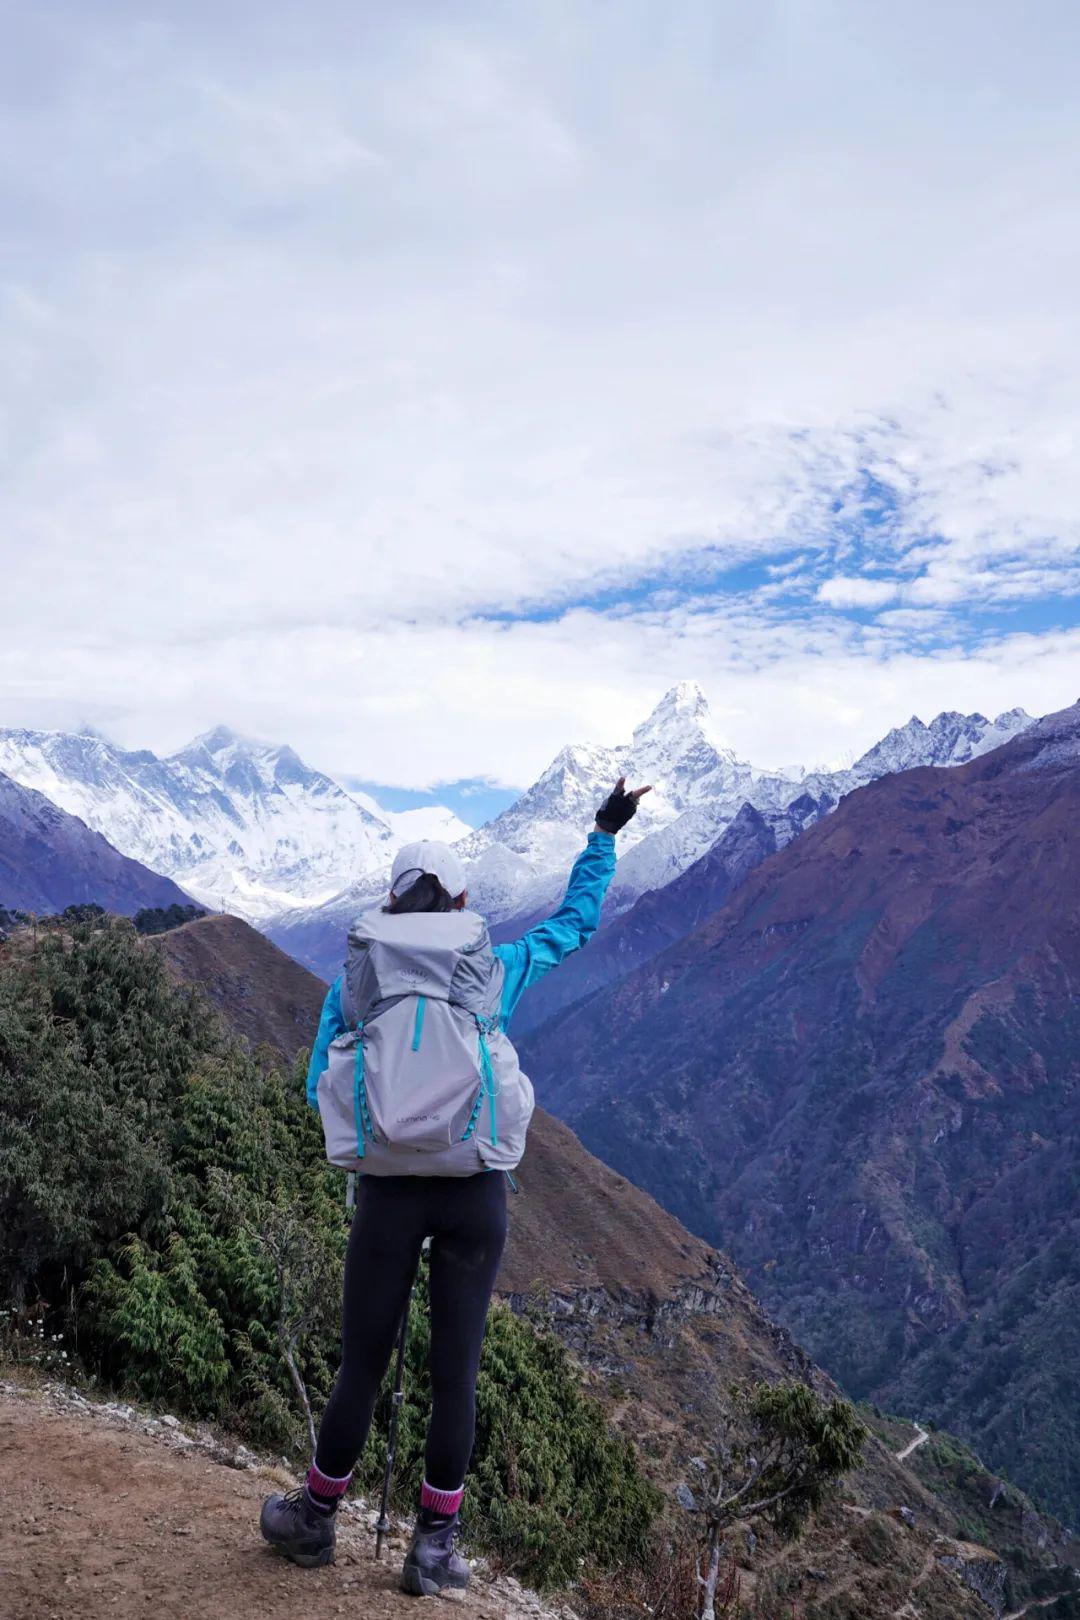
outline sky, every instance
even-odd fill
[[[761,766],[846,761],[915,712],[1059,708],[1080,698],[1080,9],[1071,1],[891,4],[812,0],[530,3],[172,0],[0,0],[0,724],[100,729],[126,746],[170,750],[217,723],[295,747],[312,765],[413,796],[453,783],[458,799],[526,786],[566,741],[621,742],[677,679],[701,683],[723,740]]]

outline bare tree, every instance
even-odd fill
[[[262,1199],[254,1209],[237,1199],[231,1178],[219,1173],[215,1176],[225,1209],[265,1256],[272,1268],[276,1287],[275,1337],[281,1356],[303,1413],[312,1450],[316,1442],[316,1429],[307,1388],[300,1369],[300,1352],[305,1338],[317,1322],[327,1298],[337,1285],[333,1260],[324,1245],[313,1239],[310,1222],[302,1207],[273,1198]]]
[[[325,1252],[311,1241],[307,1223],[291,1209],[276,1203],[268,1203],[262,1208],[254,1235],[274,1267],[278,1296],[278,1309],[275,1325],[278,1346],[304,1414],[313,1455],[316,1442],[316,1430],[308,1392],[298,1364],[298,1350],[304,1338],[313,1325],[330,1284]]]

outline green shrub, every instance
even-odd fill
[[[154,935],[163,933],[182,926],[191,921],[200,919],[206,915],[205,909],[195,905],[182,905],[174,903],[166,907],[144,908],[135,913],[133,921],[137,932],[141,935]]]
[[[127,1232],[161,1230],[178,1189],[169,1151],[173,1108],[185,1071],[220,1040],[192,998],[167,984],[161,964],[137,948],[129,924],[109,931],[78,930],[70,946],[59,934],[45,934],[33,949],[5,960],[0,978],[0,1291],[18,1306],[39,1292],[55,1305],[98,1255]]]
[[[321,1130],[305,1099],[302,1073],[284,1074],[225,1033],[201,998],[172,984],[160,953],[142,948],[130,923],[87,924],[47,935],[0,965],[0,1298],[48,1301],[50,1331],[61,1330],[88,1369],[125,1391],[234,1428],[258,1445],[307,1457],[307,1422],[282,1349],[291,1343],[296,1372],[317,1413],[330,1393],[339,1353],[341,1270],[346,1238],[342,1177],[325,1165]],[[641,1558],[661,1499],[644,1479],[631,1444],[614,1436],[564,1351],[552,1337],[498,1306],[491,1316],[478,1385],[478,1428],[469,1493],[471,1539],[536,1584],[563,1582],[585,1567],[609,1568]],[[423,1277],[412,1311],[407,1398],[401,1416],[398,1505],[411,1507],[421,1479],[429,1395],[426,1370],[428,1332]],[[380,1480],[390,1397],[384,1386],[359,1478],[370,1490]]]

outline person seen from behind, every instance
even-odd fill
[[[506,1237],[506,1178],[522,1158],[534,1095],[505,1031],[521,995],[593,936],[615,867],[615,836],[631,819],[648,787],[628,790],[622,777],[599,810],[558,911],[511,943],[492,946],[484,919],[468,909],[465,874],[450,846],[429,840],[404,847],[393,862],[388,903],[361,916],[350,931],[346,967],[327,994],[307,1076],[308,1101],[320,1111],[329,1161],[358,1174],[358,1193],[345,1262],[341,1367],[321,1422],[314,1459],[301,1487],[266,1499],[260,1520],[263,1538],[295,1563],[314,1568],[334,1560],[336,1512],[366,1441],[378,1390],[404,1314],[424,1241],[430,1239],[430,1376],[432,1403],[418,1516],[402,1574],[403,1590],[418,1595],[450,1594],[468,1585],[470,1571],[453,1546],[475,1430],[475,1388],[487,1313]]]

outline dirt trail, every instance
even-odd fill
[[[916,1438],[905,1447],[894,1454],[897,1461],[905,1461],[909,1456],[929,1439],[929,1434],[916,1422],[914,1426],[917,1432]]]
[[[271,1552],[258,1538],[257,1519],[261,1498],[277,1484],[267,1472],[229,1468],[194,1449],[179,1449],[132,1426],[110,1425],[91,1415],[58,1410],[36,1393],[0,1393],[0,1615],[5,1620],[235,1620],[309,1620],[312,1614],[391,1620],[416,1620],[428,1610],[395,1589],[405,1542],[395,1541],[388,1562],[373,1562],[374,1538],[359,1514],[342,1525],[337,1564],[324,1570],[301,1571]],[[459,1609],[463,1620],[557,1620],[538,1600],[512,1583],[478,1578]]]
[[[1022,1608],[1004,1616],[1002,1620],[1023,1620],[1024,1616],[1031,1614],[1041,1609],[1049,1607],[1058,1602],[1062,1594],[1058,1594],[1041,1600],[1033,1600]]]

